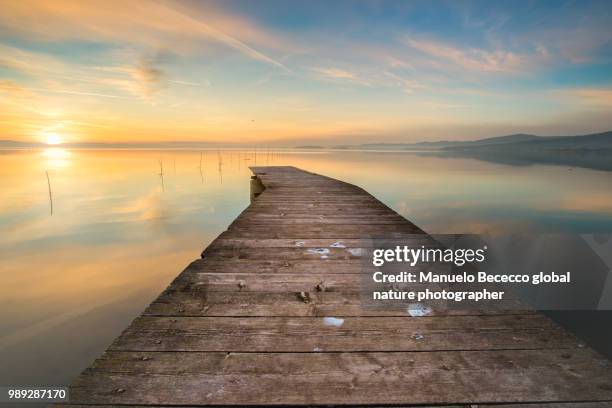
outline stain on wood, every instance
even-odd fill
[[[361,262],[359,248],[371,247],[371,237],[406,238],[423,231],[357,186],[290,167],[253,167],[252,203],[202,254],[202,259],[192,262],[71,386],[71,403],[75,406],[326,405],[384,405],[458,408],[463,407],[540,408],[602,408],[612,406],[612,367],[608,361],[542,315],[525,309],[509,298],[507,311],[437,311],[425,317],[411,317],[405,310],[383,311],[361,309],[359,293]],[[342,320],[342,325],[331,325],[323,318],[332,316]],[[315,251],[327,248],[324,258]]]

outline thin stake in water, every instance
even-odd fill
[[[50,214],[52,217],[53,213],[53,206],[52,191],[50,183],[50,179],[49,176],[48,171],[45,171],[48,184],[49,201],[50,205]]]
[[[223,178],[222,175],[222,166],[223,164],[222,159],[222,155],[220,151],[219,150],[217,151],[218,155],[218,171],[221,185],[222,183]]]
[[[199,173],[200,171],[201,180],[201,184],[203,184],[204,180],[203,169],[202,171],[203,154],[204,153],[200,152]]]
[[[163,162],[161,158],[159,160],[160,172],[159,174],[161,182],[162,190],[162,192],[165,192],[164,180],[163,175]]]

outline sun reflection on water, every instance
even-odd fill
[[[43,150],[42,155],[45,160],[45,164],[47,167],[56,168],[69,166],[71,163],[71,152],[66,149],[55,147],[51,147]]]

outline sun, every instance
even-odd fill
[[[51,145],[57,145],[62,143],[62,139],[61,136],[56,133],[48,133],[46,137],[46,144]]]

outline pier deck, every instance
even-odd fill
[[[372,405],[468,407],[492,405],[496,407],[597,408],[612,407],[612,368],[609,361],[578,342],[576,338],[540,314],[527,311],[519,312],[438,311],[423,317],[410,317],[405,311],[381,312],[361,310],[359,294],[361,260],[357,248],[366,236],[402,237],[423,231],[357,186],[290,167],[253,167],[253,171],[265,189],[251,204],[202,254],[202,258],[193,262],[164,291],[71,386],[71,403],[77,405]],[[341,327],[324,325],[324,317],[344,318]],[[311,249],[328,248],[331,252],[323,257]],[[346,248],[329,246],[338,241]]]

